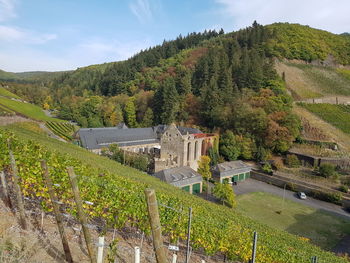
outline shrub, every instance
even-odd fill
[[[346,185],[342,185],[339,187],[339,191],[346,193],[348,193],[348,191],[349,187]]]
[[[262,169],[265,173],[272,174],[273,172],[272,167],[270,163],[266,162],[262,167]]]
[[[224,204],[228,205],[227,206],[232,208],[236,206],[236,202],[235,195],[233,191],[233,189],[230,184],[224,183],[225,184],[217,183],[214,188],[213,190],[213,194],[216,198],[220,199],[223,203]]]
[[[313,197],[320,200],[324,201],[329,202],[340,205],[341,204],[342,196],[340,193],[320,192],[322,191],[313,191],[309,194]]]
[[[296,191],[295,185],[292,183],[287,183],[286,185],[286,189],[294,192]]]
[[[288,154],[285,161],[287,166],[292,168],[296,168],[300,166],[301,165],[300,161],[296,155],[292,154]]]
[[[335,175],[336,171],[335,170],[335,166],[331,164],[325,163],[326,164],[321,164],[319,168],[319,172],[320,176],[327,178],[329,178]]]
[[[273,165],[275,169],[276,167],[276,170],[279,170],[283,168],[283,160],[282,162],[281,158],[277,158],[273,160],[275,161],[274,162]]]

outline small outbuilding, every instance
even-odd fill
[[[212,172],[212,178],[216,181],[221,183],[226,182],[232,183],[236,183],[240,181],[244,181],[246,179],[250,177],[250,173],[252,169],[253,168],[249,165],[243,162],[244,161],[236,160],[238,161],[233,161],[221,163],[213,167]]]
[[[192,194],[195,193],[201,193],[202,191],[202,176],[197,172],[191,168],[187,166],[182,166],[184,167],[179,167],[167,169],[158,172],[154,174],[154,176],[163,181],[180,188],[183,190]]]

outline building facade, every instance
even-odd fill
[[[236,161],[226,162],[218,164],[212,168],[212,178],[216,181],[222,183],[226,182],[229,183],[238,183],[239,181],[243,181],[246,179],[250,178],[250,173],[252,169],[253,168],[242,161],[238,160]]]
[[[155,177],[163,181],[182,189],[183,190],[192,194],[198,194],[202,192],[202,176],[198,173],[189,167],[187,166],[183,166],[185,167],[177,167],[164,170],[158,172],[154,174]]]
[[[216,144],[215,140],[217,140],[217,136],[213,134],[206,134],[199,131],[195,129],[191,130],[171,124],[164,131],[161,136],[160,141],[161,149],[160,153],[160,157],[155,159],[155,172],[175,167],[190,166],[193,170],[197,171],[198,167],[198,162],[201,156],[207,154],[207,149]]]
[[[112,144],[116,144],[123,150],[136,153],[152,154],[154,161],[154,173],[166,169],[177,167],[189,166],[196,171],[198,167],[198,162],[201,156],[207,154],[209,148],[217,144],[218,137],[214,134],[206,134],[197,129],[188,127],[179,127],[174,124],[168,125],[161,125],[145,128],[128,128],[124,123],[115,127],[103,128],[83,128],[78,131],[77,137],[83,147],[95,153],[100,154],[103,148],[107,148]]]

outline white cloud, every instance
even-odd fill
[[[34,32],[11,26],[6,26],[0,25],[0,40],[4,42],[14,42],[21,41],[26,44],[43,44],[47,42],[48,41],[53,40],[57,38],[57,34],[42,34]]]
[[[15,8],[16,0],[0,0],[0,21],[4,21],[14,17],[16,17]]]
[[[350,0],[292,0],[294,1],[286,0],[216,0],[214,1],[222,6],[221,13],[231,18],[232,18],[231,29],[239,29],[251,25],[254,20],[261,24],[268,24],[276,22],[286,22],[303,24],[337,33],[347,32],[350,31],[350,17],[349,13],[350,7]]]
[[[136,16],[140,23],[145,23],[150,21],[153,19],[153,15],[150,2],[148,1],[150,0],[136,0],[129,4],[129,6],[133,14]]]

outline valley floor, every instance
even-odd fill
[[[290,191],[286,190],[285,195],[285,199],[283,202],[283,189],[261,182],[249,179],[235,187],[235,191],[238,195],[237,200],[239,211],[255,220],[268,225],[274,228],[280,229],[299,236],[308,238],[313,243],[327,250],[333,250],[336,248],[339,253],[337,245],[344,238],[350,235],[350,214],[342,210],[339,206],[317,200],[310,198],[303,200],[298,199],[295,193]],[[342,247],[342,253],[350,253],[350,244]]]

